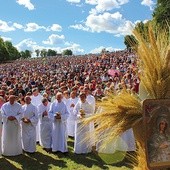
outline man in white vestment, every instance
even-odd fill
[[[62,101],[67,105],[68,102],[70,98],[70,95],[68,90],[67,90],[63,92],[63,97]]]
[[[69,115],[69,113],[66,106],[62,100],[62,93],[58,92],[56,95],[56,100],[51,104],[49,112],[51,118],[53,123],[52,132],[52,152],[54,152],[59,151],[63,153],[68,152],[67,143],[67,119]]]
[[[74,137],[75,135],[75,122],[76,118],[73,112],[73,110],[75,106],[78,101],[78,97],[76,97],[76,92],[74,91],[72,91],[70,95],[70,98],[67,103],[67,108],[69,112],[69,116],[67,120],[67,124],[68,136]]]
[[[38,107],[38,104],[39,106],[42,102],[42,99],[43,97],[39,92],[38,88],[35,88],[32,90],[31,103],[37,107]]]
[[[92,109],[92,114],[94,114],[95,113],[96,101],[95,97],[92,95],[91,94],[90,89],[87,87],[85,87],[84,90],[83,90],[86,95],[86,99],[88,103],[92,105],[93,111]],[[93,149],[94,149],[96,144],[95,143],[95,134],[93,133],[91,133],[91,142],[93,142],[92,146],[93,144]],[[91,122],[90,126],[90,130],[91,132],[94,131],[94,123]]]
[[[91,116],[93,113],[93,106],[91,104],[90,105],[86,99],[86,94],[82,92],[80,94],[80,99],[77,104],[76,104],[73,112],[77,117],[75,129],[75,134],[74,151],[77,155],[78,154],[88,153],[92,151],[92,147],[94,143],[93,137],[91,133],[91,126],[94,126],[92,121],[90,124],[84,125],[83,126],[82,120],[87,117]]]
[[[96,105],[95,97],[94,96],[90,94],[90,91],[88,87],[85,87],[83,91],[85,92],[86,96],[86,100],[87,100],[89,104],[91,104],[93,108],[93,114],[95,111],[95,103]]]
[[[38,107],[38,113],[40,125],[40,145],[48,152],[50,151],[52,142],[52,122],[50,118],[48,113],[49,113],[50,106],[51,104],[48,100],[47,98],[43,98],[42,101],[42,102]]]
[[[21,106],[17,101],[16,103],[16,98],[14,95],[10,95],[9,98],[9,102],[3,104],[1,108],[3,125],[2,130],[2,154],[6,156],[13,156],[22,154],[21,134],[20,124],[21,116]]]
[[[34,153],[36,150],[36,126],[38,122],[38,115],[36,106],[34,106],[31,102],[31,98],[30,96],[26,96],[25,99],[25,103],[22,107],[22,115],[21,130],[22,142],[22,146],[24,151],[30,153]]]
[[[38,88],[34,88],[32,91],[31,102],[32,104],[38,108],[38,106],[43,102],[41,102],[43,98],[43,97],[39,92]],[[38,121],[36,128],[36,141],[39,142],[40,134],[40,125]]]

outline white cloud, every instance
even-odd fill
[[[43,29],[47,31],[58,31],[58,32],[62,31],[62,27],[58,24],[53,24],[52,26],[44,27],[46,26],[41,26],[36,23],[27,23],[26,26],[24,26],[18,23],[14,22],[15,23],[9,22],[8,22],[0,20],[0,31],[3,32],[15,31],[17,29],[24,29],[25,32],[34,32],[38,30]]]
[[[129,2],[129,0],[85,0],[85,3],[88,4],[92,5],[96,5],[95,8],[91,9],[90,13],[89,11],[89,16],[87,17],[85,22],[80,24],[70,25],[70,27],[76,29],[85,31],[98,32],[98,33],[103,32],[111,33],[115,35],[116,36],[125,35],[131,33],[133,24],[129,21],[124,19],[120,13],[119,12],[113,13],[105,12],[108,11],[109,11],[115,8],[120,8],[122,4],[123,5]]]
[[[17,28],[18,29],[23,29],[24,28],[21,24],[15,23],[13,23],[13,27]]]
[[[29,1],[31,0],[18,0],[16,1],[19,5],[23,5],[30,10],[34,10],[35,9],[34,5]]]
[[[89,28],[88,27],[84,27],[82,24],[74,24],[76,25],[71,25],[70,28],[79,29],[77,30],[89,31]]]
[[[23,40],[16,45],[14,46],[20,51],[28,50],[32,51],[38,46],[36,42],[35,42],[30,39],[25,39]]]
[[[98,1],[99,0],[85,0],[85,3],[92,5],[97,5]]]
[[[53,35],[50,35],[46,41],[43,41],[43,44],[53,45],[58,44],[60,44],[64,42],[65,36],[64,35],[60,35],[62,36],[55,34],[51,34]]]
[[[120,6],[125,4],[129,2],[129,0],[98,0],[97,2],[97,6],[89,12],[94,14],[104,12],[106,11],[109,11],[115,8],[120,8]]]
[[[133,28],[134,25],[133,24],[131,21],[125,20],[119,12],[114,13],[112,14],[107,12],[99,15],[91,14],[87,17],[87,18],[83,26],[82,24],[73,25],[69,26],[75,29],[80,29],[86,31],[96,32],[100,33],[101,32],[105,32],[113,34],[117,36],[131,34],[131,32]]]
[[[136,20],[134,23],[135,25],[141,22],[145,23],[144,24],[148,22],[149,20],[146,19],[142,21],[140,20]]]
[[[23,40],[16,45],[14,46],[20,51],[28,50],[32,51],[32,57],[36,57],[36,55],[35,50],[38,49],[40,50],[45,49],[47,50],[50,49],[57,51],[57,53],[62,53],[64,50],[69,49],[73,51],[73,54],[80,54],[84,53],[84,51],[81,47],[80,49],[80,45],[75,43],[69,42],[65,43],[65,46],[67,43],[67,47],[62,48],[62,47],[41,46],[36,43],[36,42],[31,39],[25,39]]]
[[[34,23],[28,23],[27,25],[26,23],[26,28],[23,30],[26,32],[34,32],[40,29],[47,29],[43,26],[39,26],[38,24]]]
[[[67,2],[74,3],[80,3],[80,0],[66,0]]]
[[[9,25],[7,22],[0,20],[0,31],[2,32],[6,32],[13,31],[16,29],[14,27]]]
[[[1,36],[1,38],[5,41],[12,41],[12,38]]]
[[[16,45],[14,46],[20,51],[30,50],[32,52],[31,56],[32,54],[32,57],[36,57],[35,49],[36,50],[37,49],[42,50],[43,49],[47,49],[48,51],[49,48],[41,46],[40,46],[34,41],[30,39],[25,39],[23,40]]]
[[[142,21],[144,22],[143,23],[145,24],[150,20],[146,19]]]
[[[70,42],[66,42],[65,45],[67,45],[67,47],[62,49],[62,51],[66,50],[67,49],[72,50],[73,54],[83,54],[84,53],[84,49],[81,48],[79,44]]]
[[[47,28],[46,31],[58,31],[58,32],[62,31],[62,27],[61,26],[57,24],[53,24],[52,26]]]
[[[133,31],[134,23],[133,25],[131,21],[125,21],[120,25],[119,26],[117,29],[117,33],[116,36],[120,37],[118,36],[122,35],[132,34],[132,29]]]
[[[18,23],[14,22],[15,23],[9,22],[8,22],[0,20],[0,31],[2,32],[6,32],[15,31],[17,29],[24,29],[25,32],[34,32],[40,29],[43,29],[47,31],[61,31],[62,29],[62,27],[61,26],[57,24],[53,24],[52,26],[47,28],[44,26],[39,26],[38,24],[34,23],[29,23],[25,25],[27,26],[24,26]]]
[[[152,1],[154,0],[142,0],[141,4],[145,6],[147,6],[151,9],[149,10],[153,10],[153,6],[156,4]]]
[[[89,52],[93,54],[102,53],[100,52],[104,49],[107,51],[111,52],[121,50],[121,49],[111,47],[107,47],[101,46],[99,47],[94,49]]]

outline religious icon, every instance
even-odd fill
[[[143,113],[144,118],[145,136],[145,147],[147,159],[148,167],[150,167],[150,169],[161,168],[170,167],[170,99],[148,99],[143,102],[143,107],[144,115]]]

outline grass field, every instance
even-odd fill
[[[23,155],[12,157],[6,157],[2,156],[0,159],[0,170],[22,170],[20,169],[27,170],[57,170],[61,169],[66,170],[103,170],[107,169],[116,170],[130,170],[129,161],[125,158],[125,154],[121,152],[117,152],[114,154],[99,154],[95,153],[85,154],[78,155],[73,153],[73,140],[69,138],[68,143],[69,149],[69,153],[65,154],[59,152],[54,154],[55,153],[48,153],[42,149],[38,144],[37,147],[37,152],[33,154],[28,154],[24,153]]]

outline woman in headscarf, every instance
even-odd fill
[[[151,138],[150,142],[148,143],[149,149],[149,155],[150,161],[154,163],[170,161],[170,141],[167,133],[168,127],[168,120],[167,115],[163,114],[161,114],[161,115],[157,117],[156,123],[157,127],[157,131],[155,132]]]

